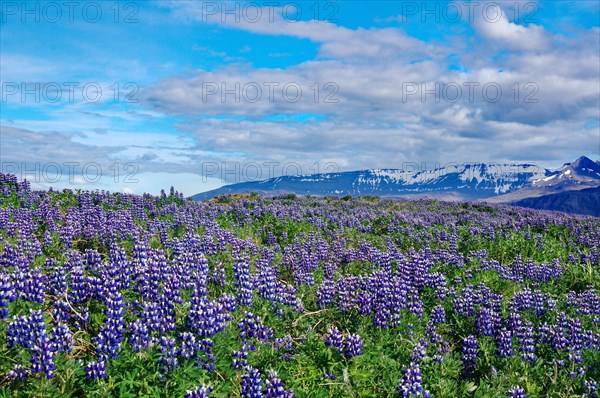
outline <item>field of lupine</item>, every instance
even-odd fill
[[[78,397],[228,397],[597,397],[600,378],[600,219],[492,205],[417,201],[386,201],[375,198],[354,199],[239,196],[192,203],[175,191],[156,197],[103,192],[31,191],[27,182],[18,182],[13,175],[0,175],[0,397]]]

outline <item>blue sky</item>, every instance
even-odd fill
[[[533,162],[543,167],[556,167],[579,156],[600,157],[600,1],[470,1],[448,2],[418,1],[266,1],[262,2],[216,1],[75,2],[71,9],[63,2],[1,2],[0,62],[1,100],[0,160],[3,170],[27,176],[40,187],[53,186],[155,193],[172,185],[189,195],[228,183],[289,173],[399,167],[404,163],[443,164],[453,162]]]

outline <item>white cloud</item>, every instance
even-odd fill
[[[298,160],[307,164],[335,158],[342,168],[391,167],[404,161],[541,160],[548,166],[576,157],[587,150],[592,130],[582,128],[580,120],[599,117],[597,92],[600,60],[596,49],[599,41],[594,29],[587,33],[587,43],[547,32],[543,27],[532,24],[525,26],[509,21],[506,14],[496,23],[478,19],[473,24],[485,41],[470,47],[457,44],[451,47],[422,42],[396,29],[352,29],[331,24],[305,21],[292,24],[281,19],[271,22],[229,24],[229,27],[262,34],[283,35],[312,40],[320,44],[318,58],[282,69],[252,69],[231,67],[209,72],[199,70],[191,77],[167,79],[146,91],[144,97],[160,112],[179,115],[197,115],[177,127],[195,134],[198,146],[227,154],[242,150],[249,160]],[[242,86],[254,82],[298,83],[305,89],[315,82],[337,84],[336,103],[328,104],[305,95],[299,102],[289,102],[276,95],[273,101],[236,101],[216,95],[203,96],[207,83],[224,84],[231,89],[237,81]],[[462,95],[457,102],[445,101],[442,92],[421,96],[423,89],[435,87],[436,83],[461,85]],[[274,114],[324,114],[325,120],[301,123],[267,121],[261,119]],[[458,54],[467,72],[449,70],[448,54]],[[419,85],[419,93],[406,97],[403,93],[407,84]],[[499,86],[503,93],[497,101],[484,97]],[[232,120],[209,117],[216,115],[235,115],[243,118]],[[471,100],[468,84],[477,84]],[[484,92],[485,85],[491,85],[491,91]]]
[[[254,68],[250,65],[225,66],[209,71],[199,70],[162,79],[139,93],[140,104],[134,108],[89,107],[79,103],[52,112],[46,120],[2,120],[2,155],[12,161],[50,162],[58,158],[79,161],[92,160],[107,168],[115,162],[138,164],[134,186],[102,180],[101,185],[138,193],[147,191],[155,193],[171,183],[188,195],[219,186],[221,179],[243,181],[242,173],[235,176],[220,173],[233,165],[240,170],[251,163],[278,162],[276,174],[289,162],[297,163],[305,173],[319,171],[329,164],[339,170],[394,167],[406,162],[533,161],[551,167],[590,151],[590,143],[600,132],[597,128],[585,128],[583,121],[600,119],[598,88],[600,80],[599,29],[594,28],[573,37],[552,34],[540,25],[521,25],[505,16],[496,22],[476,19],[473,26],[480,37],[461,42],[463,36],[451,38],[444,44],[422,41],[396,28],[348,28],[325,22],[303,21],[292,23],[279,16],[272,21],[225,23],[200,13],[197,2],[177,2],[174,6],[195,24],[207,17],[222,29],[236,29],[251,33],[309,40],[319,45],[317,57],[285,68]],[[451,84],[462,87],[462,97],[456,103],[440,97],[443,92],[423,96],[422,89]],[[54,65],[26,60],[34,66],[24,74],[41,80],[55,72]],[[485,84],[499,85],[503,93],[496,103],[481,97]],[[281,89],[288,83],[302,87],[302,97],[296,102],[285,98]],[[135,61],[118,65],[112,73],[122,67],[147,78],[149,68]],[[181,133],[162,132],[159,123],[171,116],[179,116],[175,126]],[[17,57],[4,62],[10,76],[18,76]],[[228,93],[223,100],[222,88],[232,89],[238,82],[240,101]],[[260,86],[262,91],[259,101],[248,100],[254,94],[243,87]],[[207,181],[200,177],[208,164],[219,168]],[[209,56],[229,57],[208,47],[198,48]],[[474,100],[469,98],[467,84],[477,83]],[[268,85],[279,84],[271,101]],[[450,63],[463,65],[462,71],[450,70]],[[421,90],[407,97],[406,93],[409,86]],[[210,95],[206,90],[216,84],[217,92]],[[537,102],[524,101],[531,94]],[[328,94],[336,102],[326,102]],[[261,166],[265,175],[269,166]],[[320,96],[315,100],[315,86]]]
[[[473,14],[476,16],[474,24],[478,32],[492,43],[498,44],[509,50],[523,50],[540,51],[548,48],[551,42],[547,32],[542,26],[533,24],[526,26],[509,21],[508,16],[500,4],[494,3],[487,4],[484,12]]]

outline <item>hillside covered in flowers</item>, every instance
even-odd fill
[[[597,397],[600,378],[600,219],[487,204],[340,198],[232,196],[205,202],[191,202],[175,191],[158,196],[82,191],[32,191],[27,182],[18,182],[14,176],[0,174],[0,395],[19,397],[141,397],[547,397]]]

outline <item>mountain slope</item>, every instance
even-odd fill
[[[418,197],[434,197],[442,199],[465,200],[480,199],[515,191],[525,186],[531,181],[551,176],[551,172],[531,164],[478,164],[452,165],[432,170],[410,171],[399,169],[379,169],[319,174],[304,176],[284,176],[261,181],[240,183],[228,185],[215,190],[193,195],[194,200],[205,200],[223,194],[256,192],[271,195],[290,193],[305,195],[362,196],[371,195],[391,197],[407,196]]]
[[[595,162],[584,156],[582,156],[574,162],[564,164],[562,168],[545,177],[533,180],[531,184],[527,184],[519,190],[495,197],[487,199],[488,202],[501,203],[510,203],[530,198],[534,198],[569,191],[593,188],[600,186],[600,162]]]
[[[600,187],[590,188],[580,190],[573,190],[532,198],[528,198],[510,203],[513,205],[544,210],[552,210],[600,217]]]

